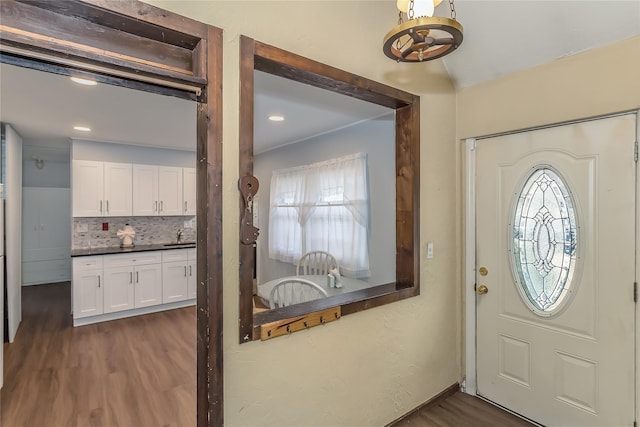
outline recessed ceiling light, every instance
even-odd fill
[[[267,118],[271,121],[278,122],[284,121],[285,119],[283,116],[279,115],[271,115]]]
[[[88,127],[80,126],[74,126],[74,130],[85,132],[89,132],[92,130]]]
[[[97,82],[94,80],[77,77],[70,77],[70,79],[76,83],[84,85],[91,86],[97,85]]]

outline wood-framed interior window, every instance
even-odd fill
[[[312,60],[254,40],[242,35],[240,47],[240,96],[239,177],[253,176],[254,157],[253,153],[254,93],[254,70],[260,71],[387,107],[395,110],[395,157],[396,197],[395,202],[396,240],[395,244],[396,262],[396,278],[394,282],[277,309],[253,313],[253,291],[254,269],[256,254],[253,245],[240,243],[239,292],[240,317],[239,334],[240,343],[260,339],[260,326],[269,323],[340,306],[342,316],[419,295],[419,153],[420,127],[419,116],[420,100],[418,96]],[[243,217],[245,209],[241,194],[239,215]]]

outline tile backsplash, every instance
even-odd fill
[[[182,241],[195,241],[196,235],[196,216],[155,216],[153,217],[120,217],[98,218],[73,218],[73,227],[72,249],[84,249],[100,247],[109,247],[120,246],[121,240],[117,236],[117,231],[123,229],[127,223],[133,227],[136,233],[134,240],[135,245],[172,243],[176,241],[176,235],[178,228],[183,230]],[[108,223],[108,230],[103,232],[103,223]],[[185,228],[185,224],[192,226]]]

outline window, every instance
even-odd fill
[[[243,343],[261,339],[263,325],[340,306],[343,316],[417,296],[420,292],[419,230],[420,180],[420,97],[406,92],[257,41],[245,36],[240,36],[240,84],[239,173],[241,177],[254,175],[254,127],[246,124],[254,122],[254,74],[257,70],[389,108],[395,110],[395,156],[388,161],[395,166],[395,195],[385,195],[395,210],[395,238],[384,243],[395,249],[395,280],[357,291],[282,308],[257,312],[253,308],[253,267],[256,262],[256,253],[252,245],[239,244],[240,263],[239,270],[239,316],[238,341]],[[239,193],[239,214],[242,218],[245,213],[244,198]],[[244,223],[240,221],[240,232],[244,229]]]
[[[363,152],[352,155],[303,166],[274,171],[271,179],[269,226],[269,258],[295,264],[304,253],[313,250],[323,250],[331,253],[338,259],[341,266],[341,273],[347,276],[360,278],[369,276],[369,259],[368,246],[369,224],[369,202],[367,176],[367,156]]]
[[[513,219],[512,260],[515,270],[519,290],[528,306],[538,315],[549,316],[561,309],[572,289],[572,279],[575,274],[577,241],[577,225],[574,204],[568,187],[558,173],[548,167],[540,167],[530,175],[518,196]]]

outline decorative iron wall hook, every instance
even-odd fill
[[[244,176],[239,179],[239,189],[243,197],[244,207],[243,214],[241,220],[240,235],[241,243],[246,244],[251,244],[255,243],[259,235],[259,229],[253,225],[253,218],[254,198],[259,188],[259,182],[257,178],[253,176]]]

